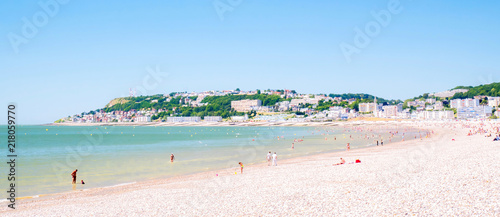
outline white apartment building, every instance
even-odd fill
[[[433,105],[434,110],[440,110],[444,109],[443,102],[441,101],[437,101],[436,103],[435,101],[434,107]]]
[[[359,103],[359,112],[367,113],[368,112],[374,112],[377,108],[377,104],[375,103]]]
[[[197,116],[192,116],[194,117],[167,117],[167,122],[200,122],[201,120],[201,118]]]
[[[449,110],[447,111],[424,111],[423,114],[423,118],[426,120],[447,120],[454,119],[454,112]]]
[[[393,118],[397,118],[399,113],[403,111],[403,104],[401,103],[397,105],[392,105],[382,106],[381,109],[379,104],[379,109],[377,109],[377,112],[374,112],[375,117],[380,117]]]
[[[408,107],[414,106],[415,107],[424,107],[426,102],[424,101],[416,100],[414,101],[408,101],[407,104]]]
[[[262,101],[257,99],[258,100],[251,100],[245,99],[247,100],[231,101],[231,108],[239,112],[247,112],[252,110],[257,107],[259,107],[262,105]]]
[[[140,116],[138,117],[137,117],[133,120],[136,122],[151,122],[151,116]]]
[[[460,119],[480,119],[487,118],[492,115],[492,107],[488,106],[479,106],[475,107],[461,107],[457,109],[457,118]]]
[[[384,106],[382,107],[383,111],[383,116],[389,118],[395,118],[399,115],[397,114],[402,111],[402,104],[398,104],[400,105],[390,105]]]
[[[493,107],[498,107],[500,104],[500,97],[488,97],[488,106]]]
[[[246,115],[244,116],[231,116],[231,120],[235,122],[242,122],[248,120],[248,116]]]
[[[468,98],[466,99],[459,99],[451,100],[450,103],[450,107],[453,108],[471,107],[478,107],[479,105],[479,99],[474,99]]]
[[[220,122],[222,121],[222,117],[220,116],[205,116],[204,119],[204,121],[209,122]]]

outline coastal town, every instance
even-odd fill
[[[97,123],[133,123],[166,122],[174,123],[205,122],[286,122],[294,123],[301,122],[320,122],[343,121],[358,118],[366,118],[420,120],[444,120],[495,119],[500,116],[500,96],[475,96],[471,98],[461,98],[453,99],[454,95],[467,93],[469,89],[455,89],[447,91],[429,94],[403,101],[397,100],[381,100],[376,97],[366,94],[351,95],[301,94],[293,90],[266,90],[244,91],[236,90],[194,92],[190,93],[180,92],[161,95],[136,97],[132,94],[128,97],[113,99],[105,108],[70,116],[57,120],[56,123],[72,123],[76,124]],[[226,99],[230,102],[230,112],[223,115],[203,115],[211,113],[182,112],[187,108],[204,111],[211,109],[211,103],[204,99],[210,97],[226,97],[231,96],[243,98],[239,100]],[[115,106],[121,104],[135,100],[135,104],[147,104],[139,109],[130,108],[120,109]],[[266,97],[264,102],[260,99],[247,99],[257,95],[274,97],[276,103],[269,102]],[[165,107],[157,106],[174,101],[176,106]]]

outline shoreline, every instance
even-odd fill
[[[231,168],[221,169],[215,169],[207,171],[197,172],[163,178],[158,178],[149,180],[135,181],[128,183],[122,183],[114,185],[98,187],[80,190],[51,193],[28,196],[21,197],[15,199],[22,201],[35,200],[39,200],[43,198],[48,198],[60,196],[64,196],[68,194],[73,194],[81,192],[86,192],[95,191],[97,192],[105,190],[105,189],[131,185],[135,184],[139,185],[150,184],[159,183],[157,182],[163,183],[168,181],[181,180],[188,180],[191,178],[209,177],[209,176],[214,174],[229,175],[233,175],[233,170],[239,172],[239,168],[235,166],[236,167]],[[319,153],[315,153],[307,155],[294,157],[285,159],[279,161],[282,163],[298,162],[301,160],[307,160],[308,158],[317,157],[339,153],[356,153],[360,151],[370,151],[370,149],[378,148],[378,146],[371,146],[367,147],[352,149],[349,152],[345,150],[339,151],[332,150],[327,152]],[[387,147],[395,145],[401,145],[412,141],[413,140],[393,142],[386,144]],[[255,167],[264,167],[266,163],[260,163],[246,164]],[[89,125],[85,124],[80,126],[108,126],[99,124],[95,125]],[[348,125],[356,125],[361,123],[348,122]],[[6,200],[0,200],[0,204],[8,201]],[[327,125],[319,124],[319,126],[333,126],[331,125]],[[233,125],[217,125],[220,126],[235,126]],[[381,124],[381,122],[372,122],[375,124]],[[139,125],[142,126],[152,126],[150,125]],[[134,125],[124,125],[127,126],[136,126]],[[189,125],[182,125],[185,126],[191,126]],[[196,126],[202,126],[201,124]],[[306,127],[312,127],[311,125]],[[426,130],[425,128],[420,130]],[[383,123],[386,124],[391,124],[389,123]],[[81,125],[74,125],[79,126]]]
[[[50,193],[45,193],[41,194],[24,196],[16,198],[16,201],[21,200],[19,201],[34,199],[45,197],[57,196],[57,195],[96,190],[97,189],[103,189],[117,187],[125,185],[133,184],[137,183],[137,184],[167,180],[178,178],[196,176],[204,174],[222,174],[223,172],[227,172],[227,170],[236,170],[239,174],[239,167],[235,166],[234,168],[219,169],[212,169],[205,171],[200,171],[187,173],[179,175],[167,176],[160,178],[155,178],[147,180],[135,180],[130,182],[122,183],[115,184],[106,186],[95,187],[78,190],[60,192]],[[298,161],[317,156],[327,155],[337,153],[356,153],[356,151],[366,150],[369,151],[369,149],[377,148],[378,146],[373,145],[369,146],[363,146],[351,149],[349,152],[344,149],[340,150],[336,150],[320,151],[292,157],[280,160],[280,162]],[[400,145],[400,143],[404,143],[412,141],[416,139],[412,139],[405,141],[398,141],[392,142],[386,141],[385,146]],[[245,163],[245,166],[260,167],[264,166],[265,162],[258,162],[254,163]],[[378,122],[373,122],[373,124],[377,124],[377,126],[383,126],[386,124],[390,124],[392,123]],[[413,126],[405,126],[407,127],[411,127],[414,129],[425,131],[427,129],[420,128]],[[351,122],[346,125],[357,125],[362,123],[355,123]],[[320,126],[327,126],[334,127],[339,125],[317,125]],[[0,204],[3,202],[8,202],[4,199],[0,200]],[[315,127],[313,126],[303,126],[306,127]],[[199,127],[205,127],[204,125]],[[379,146],[383,148],[383,145]],[[233,172],[228,173],[232,174]]]
[[[417,123],[422,121],[415,120],[397,119],[386,119],[374,120],[368,119],[366,120],[340,121],[322,122],[267,122],[263,121],[251,122],[203,122],[205,121],[197,122],[129,122],[95,123],[57,123],[41,124],[41,126],[202,126],[206,127],[227,126],[313,126],[341,126],[348,125],[371,124],[375,124],[408,123]]]
[[[114,215],[126,213],[152,215],[234,215],[264,215],[272,213],[279,215],[329,214],[342,215],[346,213],[365,215],[372,213],[384,215],[398,215],[411,214],[424,215],[436,212],[427,212],[430,203],[442,204],[441,199],[451,200],[458,195],[450,193],[439,195],[435,198],[428,196],[427,188],[416,188],[411,186],[431,183],[428,188],[454,186],[455,182],[472,181],[477,185],[467,185],[467,188],[455,187],[457,191],[470,188],[483,187],[476,190],[488,195],[499,193],[498,182],[491,178],[498,172],[499,165],[494,161],[484,162],[494,156],[484,148],[494,148],[496,143],[485,143],[489,138],[484,139],[477,135],[470,137],[463,135],[467,131],[429,126],[426,130],[434,130],[435,134],[428,139],[407,141],[337,152],[325,153],[297,157],[278,161],[278,167],[268,167],[265,162],[246,167],[243,175],[239,173],[238,167],[179,176],[163,179],[143,181],[126,185],[106,187],[20,200],[18,210],[12,211],[0,208],[0,212],[9,215],[32,215],[36,213],[52,213],[56,210],[77,209],[79,215]],[[476,162],[475,159],[457,158],[457,165],[469,165],[471,161],[491,166],[475,166],[475,170],[468,170],[460,176],[452,176],[439,170],[444,166],[447,173],[462,172],[463,167],[450,167],[443,165],[435,168],[434,155],[446,155],[453,150],[461,156],[476,155],[486,158]],[[337,161],[339,157],[345,157],[348,163],[357,158],[361,159],[361,164],[330,166]],[[483,141],[476,147],[480,152],[472,153],[468,150],[455,150],[455,145],[461,149],[467,149],[471,141]],[[484,210],[491,214],[498,212],[498,203],[488,201]],[[368,203],[379,201],[376,207],[366,207],[359,202],[352,200],[361,196]],[[465,213],[466,206],[459,205],[452,214],[478,214],[473,210]],[[406,189],[401,186],[408,186],[409,190],[419,192],[407,199]],[[430,208],[440,214],[447,214],[445,205],[444,211],[435,207]],[[426,206],[414,207],[421,204],[422,197],[430,201]],[[438,165],[442,159],[455,159],[454,155],[437,158]],[[472,176],[477,172],[480,167],[485,176]],[[351,205],[345,204],[346,199],[338,201],[339,197],[348,197]],[[266,199],[274,199],[282,205],[277,206]],[[444,174],[438,180],[426,173],[437,175]],[[276,196],[260,193],[268,191],[275,192]],[[288,198],[296,193],[303,196],[293,196],[292,202]],[[420,168],[430,165],[431,171]],[[415,163],[411,158],[423,158]],[[409,170],[401,165],[409,164]],[[387,191],[393,196],[385,197]],[[401,200],[390,199],[402,196]],[[244,202],[234,204],[232,200]],[[374,188],[379,192],[372,194]],[[233,175],[234,171],[238,171],[238,175]],[[451,138],[458,140],[452,143]],[[325,204],[326,200],[334,200]],[[468,199],[464,203],[471,204]],[[449,180],[442,183],[441,179]],[[357,209],[346,208],[353,206]]]

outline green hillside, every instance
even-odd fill
[[[457,99],[472,98],[475,96],[500,96],[500,82],[495,83],[487,84],[468,88],[465,89],[469,89],[469,91],[465,93],[457,93],[451,98],[453,99]]]

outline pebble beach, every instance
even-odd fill
[[[278,160],[278,166],[268,166],[267,163],[245,166],[242,174],[237,167],[164,179],[133,183],[124,185],[63,193],[18,200],[16,210],[8,209],[6,200],[1,202],[0,215],[5,216],[408,216],[500,216],[500,142],[496,142],[482,134],[466,135],[471,129],[457,123],[453,124],[419,124],[424,128],[435,132],[428,138],[404,141],[381,146],[315,155],[284,160]],[[340,156],[346,160],[346,164],[333,166],[340,161]],[[359,158],[362,163],[352,163]],[[264,159],[267,153],[262,153]]]

